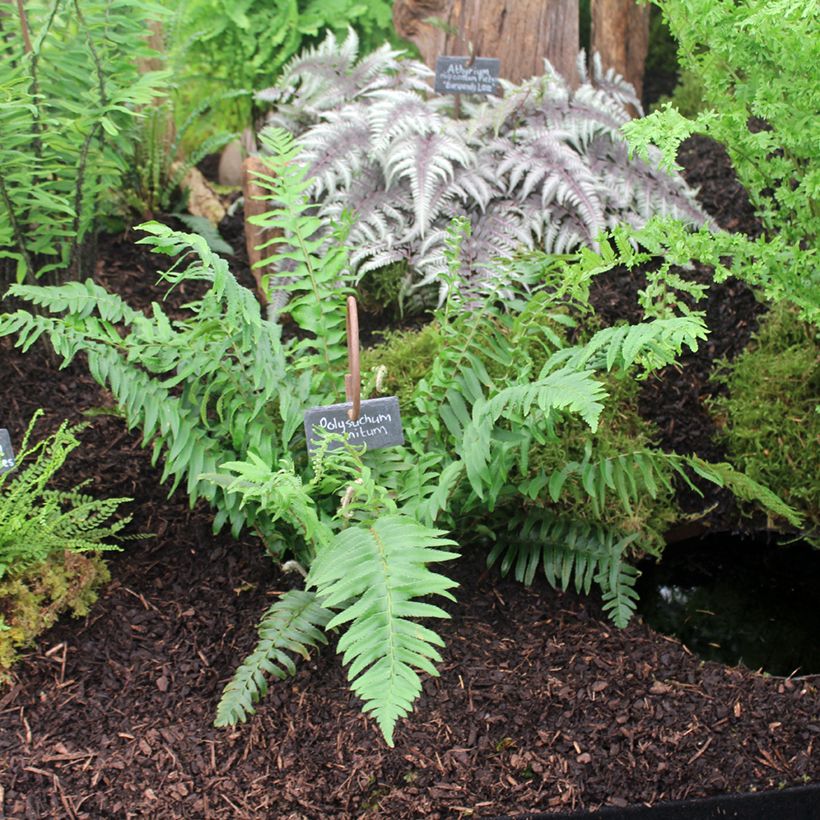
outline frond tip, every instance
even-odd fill
[[[319,553],[311,568],[307,583],[309,587],[316,588],[319,601],[326,607],[342,609],[327,625],[327,629],[350,623],[337,645],[345,664],[350,663],[348,674],[352,690],[365,701],[364,711],[371,713],[378,723],[389,746],[393,746],[393,732],[397,720],[408,713],[421,690],[421,683],[416,668],[437,676],[433,662],[442,660],[436,648],[444,645],[437,633],[409,619],[424,617],[448,618],[448,614],[435,605],[415,599],[436,593],[454,601],[448,590],[457,583],[428,569],[427,564],[456,558],[457,554],[437,548],[454,545],[453,541],[440,537],[444,532],[426,527],[406,515],[397,514],[380,518],[370,526],[351,527],[338,534],[331,545]]]
[[[286,592],[270,607],[260,621],[258,629],[259,640],[255,649],[239,667],[225,689],[218,705],[214,726],[223,727],[245,721],[255,711],[254,706],[267,692],[266,673],[279,680],[295,674],[294,662],[287,651],[307,658],[309,648],[328,642],[322,630],[327,624],[332,614],[319,603],[315,593],[303,590],[294,589]]]

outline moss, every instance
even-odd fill
[[[766,316],[751,344],[733,363],[723,362],[714,378],[728,387],[728,395],[712,401],[712,408],[732,463],[756,481],[768,487],[803,514],[814,531],[813,538],[820,542],[820,496],[817,477],[820,473],[820,340],[816,329],[798,319],[796,310],[779,304]]]
[[[52,556],[18,574],[7,575],[0,584],[0,613],[5,629],[0,629],[0,680],[6,678],[19,650],[31,644],[36,637],[53,625],[61,614],[67,611],[77,617],[86,616],[97,597],[97,590],[110,579],[110,573],[102,558],[94,554],[79,554],[66,551]]]
[[[388,332],[383,343],[363,351],[362,356],[362,371],[366,372],[380,366],[386,367],[386,377],[384,383],[384,392],[397,396],[403,412],[410,412],[413,392],[418,382],[427,375],[437,354],[441,348],[442,341],[439,326],[435,323],[431,323],[418,330]]]

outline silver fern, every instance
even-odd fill
[[[298,135],[304,162],[313,181],[309,194],[328,225],[336,224],[345,212],[353,213],[354,223],[349,238],[352,266],[361,275],[394,262],[407,261],[412,277],[410,289],[439,284],[440,298],[445,292],[447,226],[454,217],[466,217],[471,229],[461,246],[460,286],[478,290],[493,284],[493,262],[512,257],[521,247],[563,253],[585,245],[594,247],[601,232],[625,222],[639,227],[655,214],[672,215],[697,225],[706,221],[682,179],[662,171],[657,165],[629,156],[620,128],[630,117],[628,104],[641,111],[632,87],[612,70],[604,72],[596,54],[588,76],[583,53],[579,56],[580,86],[573,91],[545,60],[545,73],[516,86],[502,80],[503,95],[479,102],[463,101],[464,118],[455,121],[448,110],[449,99],[433,96],[428,83],[432,73],[418,61],[405,59],[386,46],[358,61],[358,41],[352,30],[342,43],[330,35],[322,44],[297,57],[286,67],[279,85],[258,96],[276,106],[269,121]]]

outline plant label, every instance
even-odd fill
[[[8,430],[4,428],[0,428],[0,474],[7,472],[14,467],[15,463],[13,450],[10,437]]]
[[[348,416],[348,411],[352,405],[348,403],[311,408],[305,411],[304,422],[309,453],[314,452],[319,445],[320,437],[316,431],[322,430],[343,435],[348,443],[355,445],[365,444],[369,450],[404,444],[404,438],[397,396],[392,396],[361,401],[359,418],[353,422]],[[341,441],[333,441],[328,446],[329,451],[343,446]]]
[[[436,61],[435,78],[435,92],[439,94],[494,94],[497,90],[500,71],[500,60],[496,58],[475,58],[472,62],[470,57],[464,56],[439,56]]]

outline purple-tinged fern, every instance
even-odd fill
[[[481,282],[491,283],[490,267],[497,258],[510,258],[520,247],[562,253],[584,246],[595,247],[599,234],[624,222],[639,227],[656,214],[674,216],[696,225],[706,222],[681,178],[659,169],[656,164],[629,156],[620,129],[630,118],[629,105],[641,110],[632,88],[615,71],[602,72],[599,59],[593,59],[592,76],[581,70],[582,85],[572,90],[547,62],[544,75],[517,85],[502,81],[503,96],[463,101],[464,119],[453,119],[447,108],[450,99],[433,96],[429,87],[430,70],[386,47],[356,62],[358,42],[352,32],[343,43],[329,39],[287,65],[279,86],[259,96],[277,105],[270,121],[297,133],[303,161],[313,182],[310,191],[320,217],[332,226],[348,211],[355,217],[349,237],[352,265],[360,275],[403,260],[410,267],[411,289],[440,283],[439,296],[444,294],[446,227],[453,218],[465,217],[472,230],[461,248],[460,280],[467,289],[481,289]]]

